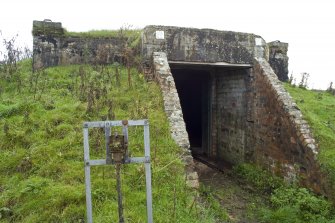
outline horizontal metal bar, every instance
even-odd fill
[[[150,157],[132,157],[125,160],[124,164],[135,163],[150,163]],[[107,165],[106,160],[107,159],[100,159],[98,160],[89,160],[85,161],[85,165],[88,166],[92,166]],[[112,165],[114,165],[115,164],[113,160],[111,164]]]
[[[150,157],[133,157],[129,158],[129,159],[124,162],[126,163],[150,163]]]
[[[83,123],[83,127],[85,128],[94,127],[98,127],[102,128],[116,126],[123,126],[122,122],[124,121],[120,120],[118,121],[101,121],[85,122]],[[149,124],[148,120],[146,119],[142,120],[130,120],[126,121],[129,123],[126,125],[131,126],[145,126]]]
[[[98,160],[89,160],[85,162],[85,165],[93,166],[106,165],[106,159],[100,159]]]

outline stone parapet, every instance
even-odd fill
[[[154,71],[154,75],[155,79],[159,84],[161,88],[163,96],[164,104],[164,108],[170,123],[170,127],[171,135],[178,145],[188,151],[190,146],[182,111],[178,94],[176,89],[174,80],[172,75],[170,69],[167,59],[166,54],[162,52],[155,52],[153,55]]]
[[[259,164],[268,168],[273,172],[282,176],[289,182],[299,181],[301,185],[305,186],[314,190],[314,192],[321,194],[328,194],[326,184],[317,159],[319,150],[308,124],[303,118],[303,116],[297,105],[284,88],[268,62],[264,59],[257,58],[254,69],[255,77],[255,85],[257,90],[256,99],[257,107],[255,111],[256,120],[254,129],[257,140],[255,151],[255,159]]]
[[[158,83],[161,89],[163,97],[164,103],[164,109],[170,124],[170,129],[171,135],[177,144],[179,146],[184,150],[184,154],[183,159],[186,165],[186,179],[187,183],[190,187],[197,188],[199,187],[198,176],[194,169],[193,157],[191,156],[189,139],[187,133],[182,111],[178,94],[176,89],[174,80],[170,70],[170,69],[165,52],[154,52],[153,55],[154,77]]]

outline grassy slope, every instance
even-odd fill
[[[121,72],[121,87],[115,81],[115,69],[110,67],[102,72],[96,71],[91,67],[85,67],[83,81],[81,81],[79,66],[72,66],[49,68],[44,72],[31,74],[31,61],[21,62],[19,75],[22,81],[21,93],[17,92],[17,81],[0,79],[1,94],[0,101],[0,222],[82,222],[85,218],[85,192],[84,179],[82,123],[89,120],[99,120],[114,116],[115,120],[148,118],[150,122],[152,156],[153,160],[153,205],[155,222],[215,222],[219,217],[212,208],[196,202],[196,193],[185,186],[184,169],[180,156],[181,152],[170,137],[168,123],[163,110],[161,94],[157,84],[146,82],[142,75],[133,70],[132,88],[127,87],[127,77],[125,68]],[[117,198],[115,188],[115,172],[112,166],[92,167],[92,190],[94,218],[96,222],[117,222]],[[123,166],[123,190],[126,221],[131,222],[146,222],[144,169],[142,164]],[[131,128],[130,133],[130,149],[135,157],[143,154],[143,128]],[[90,131],[91,158],[102,158],[104,153],[103,133],[98,131]],[[94,92],[93,111],[87,112],[87,99],[90,91]],[[37,82],[37,74],[40,75]]]
[[[135,29],[123,28],[121,34],[121,29],[119,30],[93,30],[86,32],[72,32],[66,31],[65,34],[67,36],[75,37],[92,38],[103,38],[114,37],[118,37],[122,34],[124,36],[130,37],[135,36],[141,36],[141,30]]]
[[[323,164],[324,168],[329,174],[331,176],[332,182],[335,182],[335,97],[327,92],[319,92],[302,89],[297,87],[293,87],[287,84],[286,83],[285,87],[296,102],[298,106],[301,110],[305,118],[309,123],[313,131],[313,134],[319,144],[320,152],[319,160]]]

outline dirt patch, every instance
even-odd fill
[[[195,167],[197,172],[198,172],[200,184],[206,188],[208,188],[208,191],[219,201],[222,206],[222,208],[226,210],[229,216],[231,222],[236,223],[257,223],[258,221],[254,213],[255,208],[263,206],[267,203],[265,195],[260,195],[254,188],[250,186],[245,183],[240,179],[233,174],[232,170],[228,169],[221,171],[211,168],[201,162],[195,161]]]

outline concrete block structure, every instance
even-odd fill
[[[141,55],[145,64],[152,67],[154,78],[160,86],[163,94],[165,112],[170,123],[171,134],[177,144],[186,151],[185,160],[190,184],[197,186],[197,178],[192,169],[192,154],[218,163],[234,165],[246,162],[254,163],[292,182],[296,181],[318,193],[329,194],[317,160],[318,148],[308,125],[297,106],[283,87],[281,81],[287,80],[288,66],[288,44],[277,41],[268,43],[261,37],[254,34],[225,31],[164,26],[147,26],[142,30]],[[62,25],[47,22],[34,21],[34,67],[38,68],[63,64],[73,64],[94,61],[101,49],[107,49],[107,64],[116,61],[121,56],[118,39],[114,38],[87,39],[70,37],[62,34]]]

